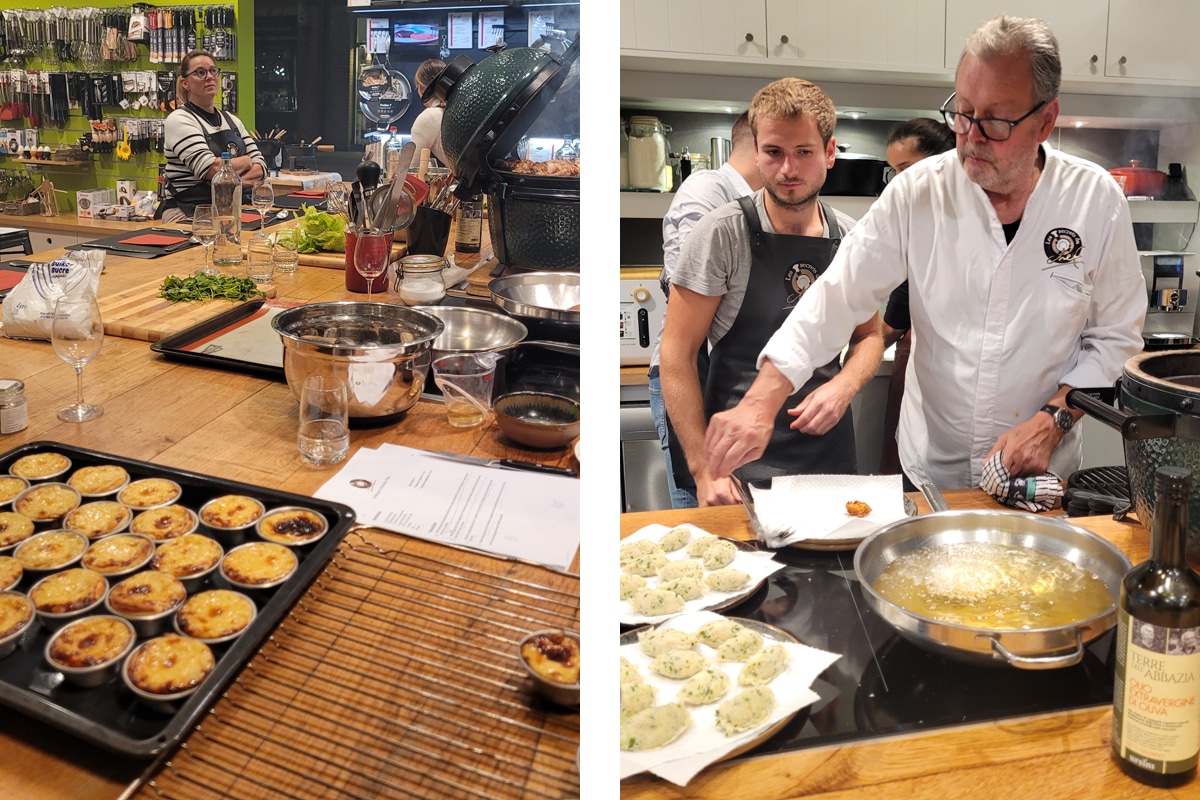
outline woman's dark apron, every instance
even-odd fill
[[[225,152],[231,152],[235,157],[245,154],[246,146],[232,117],[223,108],[220,112],[229,128],[208,132],[208,122],[185,104],[182,108],[203,123],[201,127],[210,150],[219,160]],[[169,183],[165,186],[164,201],[160,204],[159,217],[166,209],[177,207],[189,217],[193,215],[196,205],[212,203],[211,186],[207,181],[178,192]],[[243,202],[248,199],[244,195]]]
[[[738,198],[750,231],[752,261],[746,292],[733,326],[711,350],[708,374],[703,393],[706,418],[737,405],[758,374],[757,358],[769,339],[781,326],[806,289],[828,268],[841,241],[841,232],[832,209],[821,203],[830,232],[829,238],[768,233],[763,231],[752,197]],[[769,444],[761,457],[737,470],[744,480],[761,480],[779,475],[800,474],[858,474],[852,414],[849,408],[832,430],[821,436],[799,433],[789,427],[794,418],[786,412],[841,371],[838,357],[816,370],[807,383],[786,402],[777,415]],[[674,461],[677,485],[695,486],[684,460]]]

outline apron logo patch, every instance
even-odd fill
[[[1044,251],[1048,260],[1047,264],[1072,264],[1077,261],[1082,252],[1083,246],[1080,236],[1073,230],[1066,228],[1054,228],[1044,238]]]
[[[787,301],[788,305],[794,305],[817,279],[819,274],[815,267],[808,263],[801,262],[792,265],[787,272],[785,280],[790,289]]]

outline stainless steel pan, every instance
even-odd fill
[[[867,538],[855,553],[854,565],[866,602],[902,636],[925,649],[945,656],[982,664],[1009,665],[1023,669],[1038,670],[1072,666],[1083,658],[1085,645],[1116,624],[1116,602],[1122,577],[1132,567],[1127,557],[1114,545],[1086,530],[1052,518],[1010,511],[944,511],[905,519],[889,524]],[[1061,557],[1096,575],[1106,586],[1114,599],[1111,607],[1102,614],[1054,628],[1019,630],[993,630],[943,623],[901,608],[880,596],[872,587],[885,567],[897,558],[921,548],[960,542],[986,542],[1029,548]]]

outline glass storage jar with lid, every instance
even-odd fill
[[[623,116],[620,120],[620,189],[625,190],[631,188],[629,180],[629,142],[626,127],[626,122]]]
[[[667,129],[657,117],[645,116],[633,116],[631,120],[629,134],[629,180],[631,188],[649,190],[664,191],[670,188],[664,188],[664,172],[668,167],[667,155],[669,151],[666,135]]]
[[[407,305],[430,305],[440,303],[446,294],[444,275],[446,261],[443,257],[435,255],[418,254],[403,257],[400,261],[400,270],[396,279],[396,289],[402,302]]]

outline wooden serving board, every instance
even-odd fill
[[[116,294],[100,298],[99,305],[106,335],[154,342],[192,326],[213,318],[239,304],[231,301],[217,299],[198,302],[171,302],[158,296],[161,284],[160,278]]]
[[[319,252],[317,253],[299,253],[298,258],[298,263],[303,265],[342,270],[344,271],[346,254],[342,252]],[[392,260],[397,260],[406,254],[406,245],[402,243],[394,243],[391,256]]]

